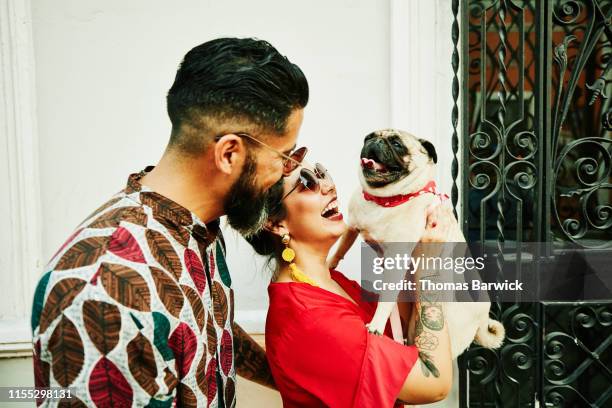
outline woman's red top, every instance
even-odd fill
[[[405,346],[391,340],[388,326],[384,336],[377,336],[367,332],[365,324],[370,321],[375,311],[376,304],[361,300],[361,289],[357,282],[350,280],[339,272],[331,270],[331,276],[357,304],[335,293],[304,283],[272,283],[269,287],[270,304],[266,324],[266,352],[271,369],[285,407],[393,407],[400,390],[417,359],[418,352],[415,346]]]

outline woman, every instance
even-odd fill
[[[338,209],[335,186],[323,165],[305,165],[285,178],[283,188],[270,206],[271,210],[266,229],[248,240],[258,253],[271,256],[277,266],[269,289],[270,303],[266,326],[266,350],[272,373],[286,407],[391,407],[402,402],[419,404],[437,401],[446,397],[452,383],[452,371],[449,340],[441,311],[435,304],[416,303],[416,345],[405,346],[391,339],[389,327],[382,337],[368,332],[365,325],[372,318],[376,304],[362,301],[360,286],[337,271],[328,269],[326,259],[331,247],[345,230],[346,226]],[[422,241],[440,241],[449,225],[452,214],[449,209],[440,206],[429,216],[427,230]],[[420,314],[421,310],[438,311],[432,315]],[[431,316],[440,320],[432,325]]]

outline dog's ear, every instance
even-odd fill
[[[434,145],[430,142],[424,139],[419,139],[419,141],[423,147],[427,152],[428,156],[432,159],[434,163],[437,163],[437,154]]]

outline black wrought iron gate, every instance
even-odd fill
[[[453,140],[453,204],[462,211],[464,232],[468,240],[484,242],[497,248],[499,269],[506,267],[503,255],[507,248],[522,242],[547,242],[553,244],[547,257],[556,256],[554,243],[568,241],[608,258],[612,269],[612,74],[612,0],[453,0],[454,81]],[[474,346],[460,357],[460,393],[461,407],[612,407],[612,301],[606,302],[492,303],[492,314],[506,326],[507,338],[503,348],[495,352]]]

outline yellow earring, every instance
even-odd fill
[[[284,234],[282,238],[282,242],[285,246],[284,250],[282,252],[282,258],[287,262],[291,263],[295,258],[295,251],[288,246],[289,240],[290,242],[290,237],[288,234]]]
[[[288,246],[290,239],[290,235],[286,234],[282,236],[282,242],[285,246],[284,250],[283,250],[281,255],[284,260],[289,263],[289,267],[291,271],[291,276],[294,281],[303,283],[307,283],[314,286],[318,286],[316,283],[300,270],[296,264],[292,261],[295,259],[295,251]]]

